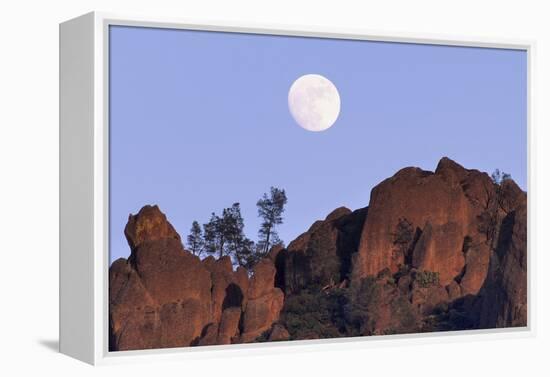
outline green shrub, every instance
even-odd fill
[[[304,290],[298,294],[288,296],[285,302],[281,317],[282,322],[289,332],[291,339],[333,338],[345,335],[345,323],[344,312],[347,300],[343,289],[335,289],[329,292]]]
[[[332,285],[340,281],[340,272],[341,267],[339,259],[336,257],[337,253],[336,247],[328,232],[315,232],[309,241],[307,253],[310,259],[309,264],[311,268],[311,282],[310,287],[311,289],[320,290],[323,286]]]
[[[393,301],[391,307],[393,316],[398,319],[399,324],[397,329],[395,329],[395,333],[407,333],[414,332],[417,328],[416,318],[411,305],[405,296],[400,296]]]
[[[415,279],[419,284],[423,288],[439,284],[439,276],[440,278],[439,272],[427,271],[417,271],[416,274]]]
[[[377,317],[377,308],[380,304],[383,292],[376,279],[372,277],[367,277],[351,287],[348,296],[348,302],[346,310],[347,328],[350,336],[369,335],[373,333]]]
[[[393,234],[393,239],[394,244],[399,245],[406,245],[410,243],[413,239],[414,235],[414,229],[412,223],[404,218],[399,220],[396,226],[395,231]]]

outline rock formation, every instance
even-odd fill
[[[323,221],[319,220],[312,225],[309,230],[290,243],[287,248],[279,251],[274,259],[277,266],[277,274],[276,281],[279,287],[287,294],[296,293],[305,288],[312,287],[322,288],[334,285],[348,279],[351,273],[352,259],[358,248],[358,242],[367,212],[365,208],[354,211],[341,207],[330,213]]]
[[[280,289],[274,286],[274,281],[276,270],[271,260],[267,259],[262,259],[254,268],[253,273],[248,290],[248,302],[243,313],[241,342],[249,342],[254,340],[265,331],[269,329],[278,318],[284,302],[284,294]]]
[[[527,326],[527,195],[511,179],[496,183],[485,173],[464,168],[448,158],[442,158],[434,172],[411,167],[402,169],[372,189],[369,206],[355,211],[340,207],[315,223],[286,247],[276,246],[249,271],[240,266],[235,270],[229,257],[200,259],[185,250],[179,235],[157,206],[145,206],[135,215],[130,215],[125,232],[131,251],[130,258],[116,260],[109,270],[110,334],[110,350],[122,350],[332,337],[517,326]]]
[[[112,264],[109,273],[110,333],[110,349],[123,350],[234,343],[252,341],[268,329],[278,318],[283,302],[283,294],[274,284],[275,268],[269,259],[261,261],[256,267],[250,280],[244,267],[234,271],[229,256],[216,260],[211,257],[201,260],[184,249],[177,233],[157,206],[144,206],[136,216],[130,216],[125,233],[132,252],[128,260],[119,259]]]
[[[496,185],[486,173],[464,167],[447,158],[442,158],[434,172],[411,167],[400,170],[392,177],[382,182],[372,190],[369,207],[353,212],[342,207],[332,212],[325,220],[315,222],[308,231],[289,244],[286,249],[277,250],[275,261],[277,268],[276,284],[283,289],[288,299],[301,294],[309,300],[312,292],[344,290],[343,299],[337,294],[340,305],[347,305],[343,311],[362,310],[369,323],[355,332],[344,326],[328,333],[338,336],[362,335],[462,329],[487,327],[525,326],[527,321],[526,294],[526,194],[510,179]],[[288,300],[292,308],[283,307],[282,316],[295,309],[293,300]],[[328,323],[311,325],[319,327],[321,334]],[[292,336],[303,337],[304,333],[290,331]],[[317,314],[304,310],[302,317]],[[371,300],[362,300],[364,295],[371,295]],[[313,305],[323,306],[323,299]],[[344,315],[344,322],[351,320]]]
[[[527,199],[525,193],[521,191],[513,181],[503,183],[502,188],[504,198],[502,208],[503,216],[498,234],[495,253],[491,254],[489,273],[479,294],[481,309],[479,328],[485,328],[519,326],[526,326],[527,322],[527,249],[526,245],[527,235]]]

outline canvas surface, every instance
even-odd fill
[[[178,30],[112,26],[110,32],[110,194],[109,347],[111,351],[158,348],[526,326],[527,322],[527,168],[527,62],[526,51]]]

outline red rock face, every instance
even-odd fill
[[[502,262],[498,278],[503,292],[505,292],[506,300],[500,303],[499,311],[497,317],[496,326],[500,327],[513,326],[526,326],[527,322],[527,252],[525,245],[525,241],[527,237],[527,226],[526,217],[527,208],[526,204],[522,204],[512,212],[513,216],[512,234],[506,246],[503,245],[503,253]]]
[[[136,215],[130,217],[125,232],[132,252],[128,260],[120,259],[114,262],[110,269],[109,299],[110,303],[110,350],[126,350],[220,344],[228,344],[232,342],[251,341],[268,329],[278,319],[284,297],[280,289],[274,287],[275,268],[269,258],[259,262],[250,281],[246,270],[242,267],[234,271],[230,258],[226,257],[216,260],[210,257],[202,261],[185,250],[178,235],[157,206],[146,206]],[[243,317],[243,335],[240,328],[241,317]]]
[[[510,179],[496,186],[486,174],[475,170],[469,170],[444,157],[434,173],[407,167],[373,189],[366,222],[361,237],[359,252],[354,269],[354,278],[359,280],[367,276],[375,276],[386,269],[393,273],[412,267],[414,271],[399,278],[398,289],[404,293],[408,292],[409,300],[415,309],[419,320],[426,321],[422,316],[431,315],[438,305],[447,305],[450,310],[436,326],[423,324],[423,330],[523,326],[527,324],[526,231],[526,194]],[[408,244],[410,256],[395,244],[396,224],[405,219],[416,229],[415,238]],[[437,282],[422,283],[422,274],[428,272],[427,276],[437,276]],[[375,331],[386,332],[387,326],[382,321]],[[380,317],[386,318],[381,304]]]
[[[224,256],[216,261],[212,267],[210,275],[211,280],[212,308],[212,315],[211,320],[216,323],[220,322],[223,310],[232,307],[236,307],[240,309],[245,303],[246,291],[248,284],[248,278],[246,275],[245,279],[239,279],[240,275],[233,271],[233,269],[230,257]]]
[[[357,262],[354,267],[354,277],[359,279],[369,275],[373,276],[387,267],[394,273],[407,263],[407,258],[412,258],[411,265],[418,269],[439,273],[441,284],[445,286],[455,280],[459,281],[463,294],[476,294],[485,280],[489,263],[490,251],[486,234],[480,232],[480,217],[488,212],[496,195],[495,186],[487,174],[474,170],[469,170],[444,157],[439,163],[435,173],[414,168],[406,168],[401,170],[392,177],[384,181],[372,190],[368,216],[362,233]],[[410,255],[406,255],[396,244],[398,224],[406,219],[419,238],[411,243]]]
[[[277,286],[284,290],[285,294],[296,293],[303,289],[314,286],[318,288],[336,285],[349,278],[351,272],[352,256],[357,252],[359,236],[365,220],[367,209],[361,209],[353,212],[346,208],[341,207],[328,214],[325,220],[316,221],[309,230],[290,243],[286,249],[277,251],[275,262],[277,269]]]
[[[239,336],[239,323],[242,313],[241,308],[231,307],[224,310],[221,318],[219,327],[219,331],[217,335],[217,339],[216,344],[230,344],[233,339]]]
[[[117,350],[155,348],[158,344],[157,339],[159,324],[157,313],[158,305],[143,285],[135,270],[123,259],[119,259],[111,265],[109,277],[110,326],[111,331],[110,342],[110,349]]]
[[[146,206],[130,218],[124,231],[132,252],[129,258],[116,260],[109,269],[110,350],[124,350],[320,338],[324,337],[368,335],[518,326],[527,325],[527,196],[512,180],[506,180],[497,186],[486,173],[467,169],[444,157],[433,172],[407,167],[372,189],[369,207],[352,211],[342,206],[314,224],[285,248],[276,246],[250,272],[240,266],[235,272],[230,257],[199,259],[185,250],[178,234],[157,206]],[[307,327],[301,332],[293,328],[297,322]],[[338,311],[329,313],[336,305],[342,305]],[[293,303],[303,302],[304,309]],[[338,318],[337,323],[330,323],[333,317]]]
[[[412,257],[412,266],[420,270],[427,271],[434,271],[440,274],[440,283],[445,286],[458,276],[464,267],[465,261],[462,250],[462,246],[464,238],[461,228],[457,223],[451,222],[441,225],[433,226],[428,221],[423,228],[421,236],[415,246]]]
[[[144,206],[137,215],[130,215],[126,226],[124,232],[130,247],[133,250],[143,242],[146,241],[152,241],[171,238],[180,241],[182,240],[179,235],[167,220],[165,215],[159,210],[158,206]]]
[[[441,174],[436,174],[415,168],[405,168],[391,178],[384,181],[372,190],[368,216],[361,237],[358,263],[355,270],[357,278],[376,274],[387,267],[393,272],[397,272],[400,265],[404,265],[404,256],[395,253],[395,232],[400,220],[405,219],[412,224],[413,229],[423,229],[428,222],[432,228],[437,229],[436,233],[441,235],[442,227],[453,228],[453,236],[451,240],[447,241],[448,253],[457,265],[464,237],[468,234],[468,228],[472,214],[471,207],[460,186],[450,184]]]
[[[278,288],[274,287],[274,281],[276,270],[273,262],[269,259],[263,259],[255,266],[252,278],[251,278],[247,294],[248,300],[246,307],[243,313],[242,334],[239,341],[244,343],[253,341],[264,332],[270,329],[272,325],[279,317],[284,301],[284,293]]]
[[[479,293],[480,309],[480,327],[483,328],[527,326],[528,313],[527,300],[527,249],[526,245],[527,233],[527,207],[526,198],[523,192],[516,192],[515,198],[510,198],[506,216],[504,216],[495,253],[491,256],[489,273]]]
[[[210,274],[202,265],[200,259],[185,251],[180,241],[170,238],[166,238],[149,242],[145,242],[132,251],[129,262],[138,274],[143,284],[152,297],[160,304],[169,303],[184,299],[193,298],[204,303],[210,301]]]
[[[282,341],[289,340],[290,335],[284,326],[283,326],[279,324],[275,324],[272,329],[269,336],[269,341]]]
[[[491,250],[488,244],[484,243],[480,243],[473,246],[465,253],[465,261],[464,274],[460,280],[460,287],[463,295],[470,294],[477,294],[485,281],[487,275]]]
[[[187,346],[200,337],[202,330],[211,320],[210,272],[203,267],[199,259],[184,250],[178,235],[157,207],[145,206],[136,216],[130,216],[125,232],[129,244],[132,248],[131,255],[128,261],[121,259],[114,263],[110,270],[110,315],[112,348],[119,350]]]

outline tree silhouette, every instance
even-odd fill
[[[239,203],[235,203],[230,207],[224,209],[221,217],[212,212],[210,221],[203,226],[204,230],[204,239],[206,251],[212,254],[217,254],[220,258],[225,255],[231,256],[238,264],[244,266],[248,264],[255,243],[244,235],[244,222],[241,213]]]
[[[197,221],[193,221],[190,233],[187,238],[188,247],[192,254],[199,256],[202,254],[205,245],[204,241],[201,227]]]
[[[282,224],[283,220],[282,215],[284,211],[284,207],[287,203],[287,199],[285,191],[275,187],[271,187],[270,194],[264,193],[261,199],[257,202],[258,214],[263,220],[261,227],[258,233],[259,239],[258,244],[258,248],[261,254],[266,255],[271,245],[277,244],[281,242],[274,228],[278,225]]]
[[[254,252],[255,248],[255,243],[251,240],[247,238],[243,235],[242,237],[238,237],[233,243],[234,247],[232,254],[237,264],[246,268],[249,269],[254,266],[257,260],[256,256]]]
[[[231,255],[239,265],[247,266],[247,262],[252,253],[254,242],[247,238],[244,233],[244,222],[241,213],[239,203],[234,203],[232,207],[224,209],[223,214],[223,224],[224,224],[227,242],[226,243],[227,249],[226,254]]]
[[[497,168],[494,171],[491,175],[491,177],[494,183],[498,185],[500,185],[505,181],[511,179],[511,175],[507,173],[499,171],[501,170]]]
[[[203,225],[204,233],[205,251],[211,254],[219,253],[219,257],[223,257],[223,252],[226,240],[225,234],[223,230],[223,219],[218,216],[213,212],[209,221],[209,222]]]
[[[259,237],[258,244],[247,238],[244,232],[244,221],[242,217],[239,203],[235,203],[230,207],[223,209],[221,216],[212,211],[209,222],[203,224],[202,231],[198,223],[194,221],[187,239],[188,247],[192,253],[199,256],[204,251],[220,258],[226,255],[231,256],[233,263],[247,268],[253,267],[256,262],[267,254],[271,246],[282,243],[274,227],[283,223],[282,216],[287,199],[285,191],[279,188],[271,187],[269,194],[264,193],[261,199],[257,201],[258,215],[264,220],[258,233]]]

